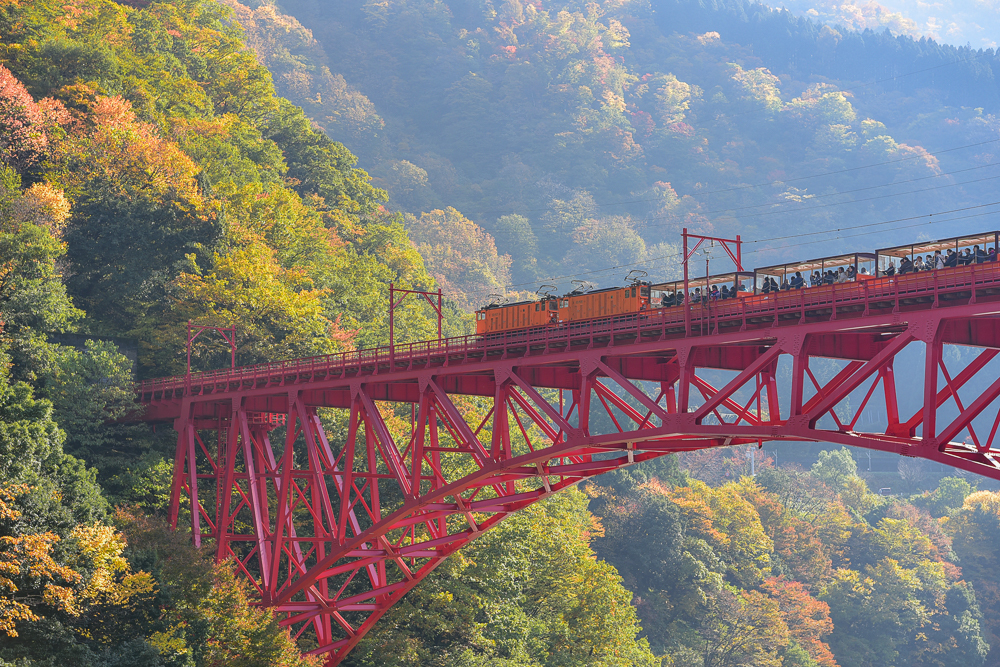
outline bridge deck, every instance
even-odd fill
[[[136,386],[140,402],[153,407],[142,418],[149,420],[171,419],[185,397],[197,400],[216,399],[250,390],[337,380],[346,381],[365,377],[446,367],[453,373],[459,365],[542,356],[584,349],[615,347],[617,355],[627,353],[622,347],[648,341],[666,342],[697,338],[709,346],[711,337],[728,333],[780,328],[821,321],[858,319],[890,313],[906,313],[940,308],[943,312],[957,306],[1000,300],[1000,262],[810,288],[690,306],[690,332],[685,325],[685,306],[658,309],[635,315],[604,318],[484,336],[471,335],[396,345],[213,371],[143,381]]]

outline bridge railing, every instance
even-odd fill
[[[460,336],[442,339],[398,344],[291,360],[142,381],[136,388],[139,395],[176,395],[179,391],[201,393],[207,388],[224,384],[230,386],[281,376],[321,373],[325,376],[361,367],[372,367],[376,375],[380,365],[474,353],[480,355],[527,346],[545,349],[548,345],[582,337],[608,337],[612,346],[616,335],[646,330],[679,331],[682,336],[685,322],[684,306],[676,306],[633,314],[493,334]],[[807,311],[856,305],[867,308],[876,303],[894,302],[897,306],[902,299],[933,296],[967,290],[975,297],[974,287],[1000,286],[1000,261],[942,270],[864,280],[691,305],[692,335],[702,335],[707,325],[709,333],[722,322],[741,321],[744,326],[751,319],[799,313],[803,317]]]

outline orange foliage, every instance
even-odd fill
[[[784,577],[766,579],[762,587],[778,604],[782,617],[789,629],[789,633],[809,654],[822,667],[837,667],[837,663],[829,647],[822,639],[833,632],[834,628],[830,615],[830,605],[813,598],[800,582],[785,580]]]
[[[57,583],[73,584],[81,579],[81,575],[70,568],[56,562],[52,556],[53,545],[61,538],[50,532],[18,536],[0,536],[0,630],[10,637],[17,637],[16,625],[17,621],[33,621],[39,618],[31,609],[29,604],[41,602],[70,613],[76,613],[72,590]],[[0,518],[9,521],[16,521],[22,515],[12,504],[16,498],[27,493],[29,488],[23,485],[0,486]],[[19,587],[16,582],[30,581],[31,588],[26,590]]]
[[[122,196],[127,196],[132,189],[150,190],[152,194],[199,203],[201,199],[195,178],[198,166],[172,142],[161,137],[157,127],[137,121],[130,102],[119,97],[99,97],[90,109],[90,127],[73,135],[60,145],[56,153],[64,168],[61,177],[68,190],[77,191],[87,182],[99,179],[110,185]]]

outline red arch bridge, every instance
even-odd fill
[[[1000,479],[996,438],[1000,418],[1000,262],[706,304],[665,309],[634,316],[514,332],[489,338],[462,337],[143,382],[137,389],[146,421],[173,421],[178,434],[170,512],[172,524],[190,521],[195,543],[215,550],[218,559],[230,559],[295,636],[336,666],[380,617],[448,556],[514,512],[589,477],[668,453],[767,441],[825,442],[918,457]]]

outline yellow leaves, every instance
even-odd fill
[[[782,101],[780,97],[780,80],[767,69],[763,67],[751,70],[745,70],[736,63],[728,63],[732,72],[731,78],[740,85],[746,98],[754,101],[761,105],[770,112],[778,112],[782,106]]]
[[[498,255],[494,238],[474,222],[466,218],[456,209],[449,207],[443,210],[436,209],[417,218],[407,215],[406,222],[408,234],[426,263],[427,269],[441,287],[445,294],[465,307],[474,306],[483,295],[492,291],[503,291],[505,285],[509,283],[511,259],[508,255]]]
[[[187,643],[183,635],[183,624],[176,624],[171,626],[165,631],[154,632],[151,636],[147,638],[147,642],[157,650],[161,656],[168,658],[180,657],[186,654],[188,650]]]
[[[146,572],[132,573],[129,564],[122,554],[127,545],[124,536],[111,527],[96,523],[91,526],[77,526],[70,535],[77,540],[79,551],[76,558],[79,563],[85,563],[92,574],[79,595],[82,600],[91,603],[100,603],[118,606],[126,605],[136,596],[152,593],[155,587],[152,577]]]
[[[48,583],[45,586],[42,597],[44,603],[55,608],[64,610],[74,616],[78,616],[80,612],[76,604],[76,596],[71,588]]]
[[[123,197],[135,188],[151,190],[153,194],[200,203],[200,197],[195,179],[198,169],[197,165],[172,142],[161,137],[157,127],[137,121],[130,102],[119,97],[98,97],[90,111],[90,129],[72,136],[60,144],[55,153],[56,161],[62,169],[57,178],[72,192],[80,191],[87,182],[98,179],[115,184]]]
[[[604,46],[611,50],[626,48],[630,47],[630,34],[627,28],[620,22],[616,19],[612,18],[608,20],[608,28],[603,32],[602,39]]]
[[[4,597],[0,597],[0,631],[6,634],[10,637],[17,637],[18,635],[15,626],[18,621],[33,621],[38,620],[37,616],[31,612],[30,608],[24,604]],[[2,585],[2,579],[0,579],[0,585]]]
[[[79,541],[80,548],[79,556],[90,561],[91,565],[101,570],[105,570],[114,574],[123,571],[128,568],[127,562],[121,555],[126,545],[124,537],[111,527],[95,523],[93,526],[78,526],[72,531],[71,536]]]
[[[19,621],[30,621],[39,618],[31,610],[27,603],[41,599],[45,603],[72,614],[76,612],[74,596],[70,589],[55,585],[51,581],[58,580],[71,584],[79,580],[81,576],[71,569],[56,562],[51,555],[53,545],[60,540],[54,533],[48,532],[40,534],[0,537],[0,630],[12,637],[18,636],[15,625]],[[35,590],[22,590],[18,583],[29,586],[36,581],[46,581],[41,595]],[[0,497],[5,496],[12,500],[11,487],[6,487],[0,491]]]
[[[53,237],[60,238],[70,215],[70,204],[62,190],[47,183],[37,183],[25,190],[20,197],[15,200],[12,210],[12,216],[15,223],[31,223],[47,229]]]
[[[0,486],[0,519],[5,520],[15,521],[20,518],[21,512],[11,505],[16,498],[27,493],[31,489],[26,485],[20,484]]]
[[[969,495],[965,500],[963,504],[963,508],[969,510],[979,510],[986,513],[990,513],[1000,517],[1000,493],[987,491],[979,491]]]
[[[66,562],[57,561],[53,551],[61,537],[52,532],[0,536],[0,631],[12,637],[17,636],[16,623],[24,621],[38,620],[39,616],[30,607],[40,604],[73,616],[79,616],[96,603],[120,606],[128,604],[135,596],[153,592],[153,578],[146,572],[133,574],[122,554],[126,546],[125,539],[114,528],[96,523],[90,526],[77,526],[71,533],[69,546],[70,556]],[[12,503],[30,489],[25,485],[0,487],[0,518],[16,522],[22,514]]]
[[[222,325],[238,325],[240,332],[240,362],[247,363],[273,358],[291,358],[336,352],[348,343],[351,335],[325,316],[323,298],[328,294],[328,290],[311,288],[312,284],[305,272],[287,270],[278,265],[272,250],[260,242],[253,242],[224,254],[215,254],[212,267],[200,275],[182,273],[174,282],[177,314],[184,320],[191,319]],[[182,335],[181,329],[175,329],[173,336]]]

